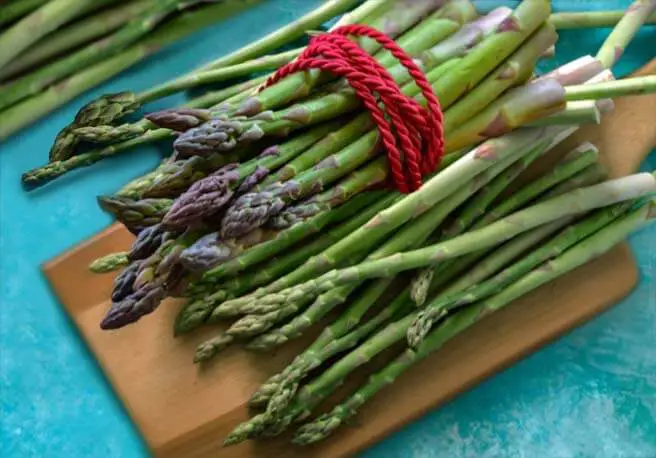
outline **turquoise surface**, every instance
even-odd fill
[[[43,163],[52,138],[82,103],[102,94],[129,88],[137,91],[169,79],[263,35],[317,5],[319,0],[269,0],[266,4],[242,14],[227,23],[199,33],[66,106],[0,146],[0,457],[111,457],[134,458],[148,456],[147,449],[71,323],[58,304],[37,266],[109,225],[110,219],[98,210],[93,196],[113,192],[122,184],[155,166],[160,155],[155,148],[133,151],[73,175],[33,194],[24,193],[19,184],[19,173]],[[397,457],[605,457],[652,458],[656,456],[656,226],[650,227],[630,237],[640,268],[640,283],[634,292],[610,311],[394,435],[362,454],[368,458]],[[597,50],[608,30],[562,33],[558,51],[561,62]],[[654,56],[656,29],[650,28],[639,35],[618,67],[617,74],[626,74]],[[556,9],[625,8],[629,2],[556,1]],[[644,168],[656,169],[656,156],[653,152]],[[169,106],[180,99],[171,98],[148,108]],[[385,402],[384,392],[373,402]]]

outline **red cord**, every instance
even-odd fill
[[[443,114],[438,100],[424,74],[406,53],[390,38],[373,28],[362,25],[346,25],[338,28],[331,32],[314,37],[297,60],[282,67],[268,79],[263,88],[271,85],[293,73],[310,69],[320,69],[345,78],[370,112],[378,128],[380,136],[386,149],[393,181],[399,192],[408,193],[422,186],[422,176],[430,173],[437,168],[444,154]],[[347,35],[366,36],[375,40],[391,53],[407,69],[424,96],[427,108],[419,104],[414,98],[404,95],[387,70],[354,42],[348,39]]]

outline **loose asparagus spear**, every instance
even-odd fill
[[[3,5],[2,9],[0,9],[0,26],[13,22],[21,18],[30,13],[48,1],[49,0],[14,0],[9,4]]]
[[[323,439],[342,424],[347,419],[353,416],[361,406],[386,385],[392,382],[414,363],[440,348],[449,339],[462,332],[487,315],[496,311],[522,296],[542,285],[605,253],[648,219],[649,205],[644,205],[638,209],[571,248],[561,255],[527,274],[497,294],[483,301],[466,308],[450,317],[432,333],[416,350],[408,349],[382,370],[371,377],[368,382],[345,401],[330,412],[301,427],[295,436],[294,442],[298,444],[309,444]],[[402,334],[406,318],[388,327],[351,354],[353,358],[357,357],[365,360],[388,341],[394,339],[394,334]],[[328,389],[332,381],[326,374],[307,387],[308,394]],[[341,372],[339,380],[349,371],[343,366],[333,371],[339,364],[330,369],[332,375]]]
[[[306,300],[309,295],[316,295],[336,286],[378,277],[392,275],[402,271],[437,263],[490,247],[540,225],[564,217],[580,214],[586,211],[643,196],[656,192],[656,174],[642,173],[574,191],[520,211],[478,230],[470,232],[442,243],[376,260],[363,263],[357,266],[330,272],[315,280],[308,281],[295,287],[258,299],[262,303],[294,301],[301,294]]]
[[[622,55],[626,47],[649,16],[656,11],[656,4],[651,0],[636,0],[630,5],[625,14],[615,27],[603,44],[596,56],[606,68],[612,68]]]
[[[625,11],[589,11],[585,12],[565,12],[553,13],[549,20],[558,30],[573,29],[611,27],[616,26],[625,15]],[[656,14],[652,14],[643,22],[646,24],[656,24]]]
[[[222,2],[192,11],[185,12],[159,28],[139,42],[102,62],[96,64],[31,97],[15,105],[0,113],[0,141],[5,138],[92,87],[112,77],[140,61],[152,55],[162,48],[196,31],[245,8],[252,2],[257,0],[242,0],[226,3]],[[161,134],[159,138],[167,138]]]
[[[6,66],[0,70],[0,79],[8,79],[50,59],[116,30],[135,16],[143,14],[152,4],[150,0],[142,0],[115,7],[79,21],[63,29],[54,32],[48,35],[46,40],[40,41],[28,49]]]
[[[117,31],[67,56],[41,68],[0,88],[0,109],[7,107],[35,93],[86,66],[91,65],[133,44],[150,32],[172,13],[183,7],[187,7],[202,0],[156,0],[145,12],[131,20]]]
[[[52,0],[31,13],[0,34],[0,68],[4,67],[23,51],[48,33],[69,21],[92,4],[93,0]]]
[[[329,0],[316,9],[301,17],[295,21],[256,41],[220,58],[213,61],[199,69],[199,71],[209,70],[237,64],[265,55],[296,39],[301,37],[309,30],[315,29],[328,20],[351,9],[359,1],[355,0]],[[368,11],[362,16],[352,17],[358,23],[375,11]],[[374,2],[377,3],[389,3],[389,0]]]
[[[609,98],[632,95],[638,95],[652,93],[656,92],[656,75],[647,76],[628,78],[615,81],[602,82],[565,87],[565,96],[568,101],[584,100],[604,98]]]

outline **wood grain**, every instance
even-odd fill
[[[217,331],[215,327],[187,337],[174,339],[170,330],[179,305],[172,301],[163,305],[158,312],[140,321],[138,325],[113,332],[102,332],[97,325],[107,308],[112,275],[92,275],[86,267],[97,256],[129,247],[131,236],[119,226],[112,226],[95,237],[44,265],[44,271],[59,299],[76,324],[139,429],[156,456],[161,458],[258,457],[335,457],[353,454],[481,381],[609,307],[630,291],[637,281],[635,264],[626,245],[618,246],[606,255],[558,280],[546,285],[481,322],[450,342],[441,350],[413,368],[360,411],[356,425],[343,428],[328,441],[311,448],[298,449],[288,445],[287,437],[260,443],[248,443],[225,449],[220,446],[223,437],[239,422],[247,418],[246,402],[251,393],[271,374],[283,368],[309,340],[294,342],[272,355],[257,356],[237,348],[229,349],[205,370],[198,371],[191,361],[196,344]],[[597,144],[612,174],[617,177],[634,171],[656,143],[656,96],[616,100],[616,111],[599,125],[582,129],[571,142],[589,140]],[[541,170],[568,149],[564,145],[540,165]],[[345,390],[362,380],[366,373],[360,372],[345,384]],[[656,60],[642,71],[655,73]],[[374,364],[383,364],[386,355]]]

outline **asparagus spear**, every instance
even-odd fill
[[[0,11],[0,26],[13,22],[28,14],[44,4],[48,0],[14,0],[9,4],[3,5],[3,7]]]
[[[378,373],[374,374],[365,385],[329,413],[321,416],[299,429],[293,441],[298,444],[309,444],[323,439],[342,424],[348,418],[352,417],[362,405],[387,384],[391,383],[402,373],[414,363],[440,348],[448,340],[466,329],[487,315],[499,309],[540,286],[584,264],[606,252],[646,221],[648,217],[649,205],[644,205],[571,248],[563,254],[525,275],[492,297],[464,309],[451,316],[439,327],[416,349],[408,349]],[[393,339],[404,332],[402,327],[409,321],[408,317],[389,326],[349,355],[353,359],[366,360]],[[351,370],[346,369],[347,356],[307,387],[307,394],[331,389],[330,385],[334,385],[334,374],[340,374],[339,380]]]
[[[305,299],[310,295],[316,295],[336,286],[378,277],[392,275],[402,271],[434,264],[492,246],[540,225],[563,217],[580,214],[586,211],[643,196],[656,192],[656,174],[642,173],[574,191],[520,211],[485,227],[441,243],[405,253],[399,253],[389,257],[363,263],[359,265],[327,273],[320,277],[284,291],[258,299],[263,303],[286,301],[292,301],[301,294]]]
[[[139,42],[102,62],[93,65],[85,69],[36,95],[17,104],[0,113],[0,141],[38,119],[45,114],[67,102],[76,96],[119,73],[138,62],[148,57],[164,47],[200,29],[247,7],[251,2],[260,0],[245,0],[226,3],[222,2],[192,11],[185,12],[157,29]],[[160,138],[167,138],[159,133]]]
[[[119,197],[99,196],[98,201],[101,208],[112,215],[119,221],[125,225],[131,232],[135,233],[147,227],[160,223],[165,214],[168,212],[173,202],[171,199],[147,199],[135,200],[127,198]]]
[[[237,64],[265,55],[289,42],[301,37],[309,30],[315,29],[328,20],[351,9],[359,1],[355,0],[329,0],[316,9],[303,16],[291,23],[275,31],[256,41],[220,58],[213,61],[199,69],[199,71],[209,70]],[[354,22],[360,22],[367,16],[375,12],[375,11],[367,11],[362,15],[353,16]],[[390,3],[389,0],[366,2],[379,4]]]
[[[624,15],[607,38],[598,52],[596,57],[607,68],[612,68],[622,55],[626,47],[643,24],[651,14],[655,12],[656,8],[656,4],[651,0],[635,0],[629,7]]]
[[[0,34],[0,68],[4,67],[23,51],[48,33],[71,20],[87,7],[92,4],[92,0],[52,0],[31,13]]]
[[[656,74],[651,76],[633,77],[614,81],[602,82],[565,87],[565,96],[568,101],[583,100],[618,97],[622,96],[647,94],[656,92]]]
[[[143,14],[152,4],[150,0],[142,0],[124,5],[120,5],[79,21],[69,26],[48,35],[46,40],[40,41],[28,49],[6,66],[0,70],[0,79],[8,79],[50,59],[105,35],[117,29],[135,16]]]
[[[616,26],[625,15],[625,11],[587,11],[585,12],[561,12],[552,14],[549,20],[556,28],[560,30],[571,29],[611,27]],[[652,13],[644,22],[646,24],[656,24],[656,14]]]
[[[95,273],[107,273],[115,271],[128,265],[129,261],[127,252],[117,252],[104,256],[93,261],[89,266],[89,270]]]

